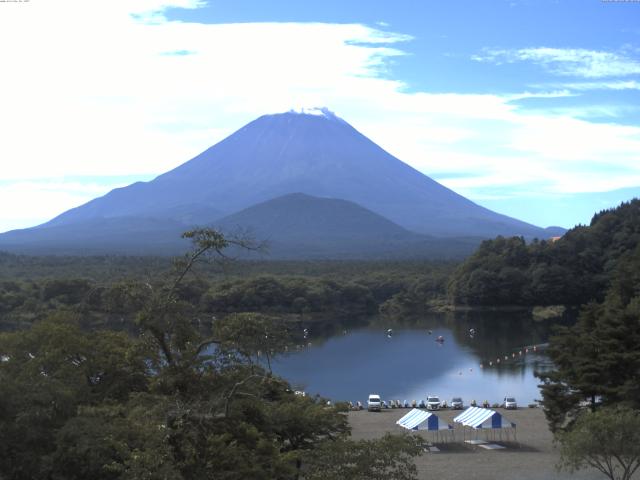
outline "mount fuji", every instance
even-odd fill
[[[437,256],[442,241],[422,242],[424,249],[416,254],[416,246],[426,239],[462,238],[460,253],[469,253],[469,239],[491,238],[498,235],[546,238],[557,234],[557,230],[547,230],[483,208],[440,184],[391,155],[327,109],[322,108],[262,116],[180,166],[148,182],[139,182],[112,191],[34,228],[13,231],[0,235],[0,249],[35,253],[96,253],[100,252],[141,253],[170,253],[185,246],[178,239],[178,233],[196,225],[238,226],[265,233],[265,223],[275,243],[293,248],[304,258],[305,245],[313,243],[320,256],[332,257],[336,250],[350,251],[354,248],[341,249],[349,237],[356,238],[365,224],[369,248],[380,242],[401,252],[404,245],[412,244],[411,251],[419,256]],[[276,218],[285,219],[294,208],[295,218],[307,220],[288,224],[288,238],[279,238]],[[322,221],[324,251],[314,221],[320,210],[327,217]],[[259,210],[259,214],[245,211],[280,197],[287,198]],[[349,217],[338,214],[349,204]],[[379,250],[368,248],[374,257]]]

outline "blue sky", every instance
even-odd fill
[[[0,3],[0,55],[6,71],[0,91],[0,125],[4,139],[0,144],[3,172],[0,182],[0,209],[0,231],[34,225],[120,185],[151,178],[187,160],[259,115],[305,106],[327,106],[394,155],[461,194],[491,209],[543,226],[588,223],[593,213],[640,194],[640,2],[580,0],[406,1],[254,1],[138,0],[44,2],[35,0],[27,3]]]

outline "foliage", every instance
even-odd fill
[[[640,200],[621,204],[618,208],[602,212],[594,216],[589,227],[579,226],[572,229],[557,241],[536,240],[528,244],[521,238],[505,238],[501,237],[483,242],[475,253],[459,266],[452,276],[448,289],[448,295],[455,304],[482,305],[579,305],[594,301],[602,301],[620,258],[634,249],[640,240]]]
[[[92,335],[80,330],[73,318],[58,314],[38,324],[30,330],[15,334],[3,334],[0,338],[0,350],[4,359],[0,364],[0,382],[3,386],[3,394],[0,403],[0,470],[13,473],[12,479],[37,478],[51,450],[57,431],[73,418],[81,405],[94,405],[101,402],[123,402],[133,393],[146,390],[147,369],[142,352],[134,342],[122,333],[108,332]]]
[[[225,258],[223,263],[198,262],[198,276],[190,274],[178,282],[172,293],[177,301],[188,303],[201,321],[212,316],[220,317],[237,312],[252,312],[295,317],[299,320],[317,323],[359,322],[381,310],[387,313],[403,315],[407,310],[423,311],[432,299],[444,299],[446,280],[454,265],[449,263],[347,262],[339,264],[332,262],[244,262],[230,263]],[[146,270],[144,259],[132,257],[64,257],[67,263],[59,266],[53,258],[43,257],[39,269],[35,258],[0,254],[0,331],[24,328],[47,317],[50,312],[63,308],[82,314],[80,320],[83,327],[121,329],[137,332],[135,321],[137,315],[161,289],[170,287],[165,280],[175,273],[175,267],[185,267],[190,259],[182,258],[170,270],[170,264],[154,257],[147,259]],[[126,263],[129,259],[132,265],[127,273]],[[50,272],[44,278],[41,272]],[[243,272],[238,268],[246,268],[248,272]]]
[[[195,266],[212,252],[217,259],[230,241],[213,231],[199,230],[186,235],[194,241],[194,249],[177,263],[173,276],[156,278],[153,282],[120,281],[106,287],[83,281],[46,281],[42,283],[2,283],[2,300],[9,309],[37,309],[42,318],[33,318],[30,327],[0,334],[0,453],[0,470],[4,480],[52,480],[91,478],[100,480],[221,478],[226,479],[293,479],[306,470],[307,454],[331,439],[339,439],[348,451],[353,448],[345,437],[349,432],[344,405],[329,406],[324,399],[296,396],[287,382],[270,373],[269,360],[284,351],[294,339],[282,318],[255,312],[238,312],[220,318],[205,314],[198,306],[209,285],[193,275]],[[135,318],[135,328],[117,331],[95,327],[95,315],[99,310],[106,316]],[[389,466],[409,458],[406,448],[380,453]],[[19,296],[38,293],[38,303],[29,305]],[[361,301],[342,292],[353,303]],[[398,464],[388,471],[403,471]],[[351,295],[357,298],[362,291],[354,290]],[[267,369],[261,362],[266,355]]]
[[[571,430],[560,435],[561,453],[561,461],[559,466],[572,472],[583,468],[592,467],[598,470],[612,480],[629,480],[640,465],[640,413],[636,410],[619,407],[615,408],[607,407],[594,412],[585,412],[579,416]]]
[[[276,355],[287,351],[288,347],[294,344],[294,338],[287,324],[279,318],[256,313],[247,312],[230,315],[215,323],[213,329],[213,337],[223,353],[229,354],[233,353],[241,356],[244,361],[259,363],[262,356],[266,359],[268,369],[271,371],[271,358]]]
[[[395,480],[411,480],[417,478],[417,469],[413,459],[422,452],[422,438],[411,435],[395,436],[388,434],[380,439],[354,442],[341,439],[325,441],[317,448],[309,452],[305,457],[307,466],[304,472],[304,480],[341,480],[345,479],[362,480],[385,480],[391,478]]]
[[[293,313],[334,312],[337,316],[360,315],[370,315],[376,312],[377,306],[369,289],[356,283],[319,279],[260,277],[224,283],[218,285],[203,298],[204,309],[211,312],[264,311],[283,313]]]
[[[603,405],[625,405],[632,408],[640,408],[640,332],[640,246],[632,253],[625,254],[613,276],[612,284],[603,303],[589,305],[584,308],[577,323],[569,328],[559,328],[556,335],[551,338],[548,353],[556,369],[538,375],[543,381],[542,387],[543,405],[551,428],[555,431],[563,427],[580,413],[582,401],[588,400],[593,410],[596,405],[596,399],[601,398]]]

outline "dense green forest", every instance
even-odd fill
[[[221,318],[201,315],[198,305],[211,286],[192,275],[205,255],[222,251],[228,244],[218,232],[203,230],[187,233],[194,242],[194,250],[175,265],[174,272],[157,277],[153,284],[140,281],[119,281],[105,288],[83,279],[4,282],[2,305],[11,312],[42,309],[26,328],[0,334],[0,478],[15,480],[53,479],[76,480],[157,479],[178,480],[200,478],[246,479],[381,478],[414,479],[417,470],[411,459],[422,451],[417,439],[408,435],[356,442],[350,440],[345,405],[329,405],[322,398],[296,395],[286,381],[272,374],[269,361],[297,342],[296,333],[284,318],[253,312],[232,313]],[[87,320],[98,312],[119,315],[137,328],[135,333],[106,328],[105,321],[89,326]],[[264,279],[249,279],[246,291],[264,289]],[[338,288],[319,279],[317,286],[320,293]],[[330,478],[324,475],[328,464],[332,465]],[[257,307],[255,296],[245,305]],[[284,302],[273,308],[293,308]],[[272,279],[267,281],[268,288],[275,288]],[[231,283],[229,290],[242,288]]]
[[[547,415],[553,429],[558,430],[579,413],[582,401],[587,400],[594,405],[597,399],[606,405],[622,405],[640,410],[640,300],[640,244],[635,249],[622,255],[616,267],[611,274],[611,285],[607,290],[603,301],[589,303],[583,307],[576,324],[568,327],[558,327],[556,334],[552,339],[548,353],[553,360],[556,370],[546,372],[539,377],[543,380],[542,390]]]
[[[451,278],[448,288],[449,300],[455,304],[474,305],[518,305],[525,306],[561,304],[578,306],[591,301],[602,301],[618,262],[627,253],[633,251],[640,240],[640,200],[636,199],[611,210],[600,212],[593,217],[590,226],[579,226],[570,230],[561,238],[556,241],[534,241],[528,244],[521,238],[505,238],[501,237],[483,242],[475,253],[457,268]]]
[[[184,279],[175,293],[180,300],[190,303],[197,312],[205,317],[240,312],[258,312],[288,315],[294,320],[325,323],[356,322],[381,311],[392,311],[398,305],[415,310],[426,307],[429,298],[445,298],[447,280],[455,265],[447,262],[414,262],[230,262],[225,260],[203,265]],[[4,254],[0,258],[0,329],[7,330],[27,327],[60,308],[82,313],[82,322],[85,327],[107,326],[120,329],[133,327],[136,312],[174,267],[168,259],[149,257],[33,257]]]

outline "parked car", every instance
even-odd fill
[[[438,410],[440,407],[440,400],[438,396],[428,396],[426,405],[428,410]]]
[[[381,411],[382,405],[382,401],[379,395],[377,394],[370,394],[368,398],[367,405],[368,412],[369,411]]]
[[[451,403],[451,409],[454,409],[459,410],[464,408],[463,405],[463,401],[461,397],[453,397]]]
[[[517,403],[515,398],[513,397],[506,397],[504,398],[503,407],[506,409],[517,409]]]

